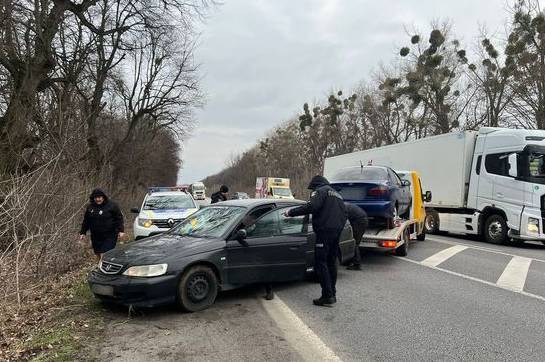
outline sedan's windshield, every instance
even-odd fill
[[[287,197],[292,197],[291,190],[287,188],[273,188],[273,191],[274,195],[278,196]]]
[[[154,210],[169,209],[167,210],[181,209],[196,208],[194,202],[190,196],[186,194],[181,194],[179,195],[152,195],[147,199],[143,208],[145,210]]]
[[[367,181],[388,180],[388,175],[386,169],[379,167],[372,167],[366,166],[364,167],[352,167],[344,169],[340,171],[332,177],[332,181],[345,181],[354,180],[363,181]]]
[[[218,206],[211,206],[202,209],[195,213],[172,229],[172,233],[183,236],[206,237],[212,237],[216,238],[220,237],[232,227],[237,222],[239,218],[245,211],[245,209],[240,207]]]

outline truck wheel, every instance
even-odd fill
[[[439,224],[440,222],[438,212],[434,210],[432,210],[426,213],[425,222],[425,229],[426,233],[433,234],[438,232],[439,230]]]
[[[403,233],[402,239],[403,237],[404,242],[402,245],[395,249],[395,254],[398,256],[406,256],[408,255],[409,243],[410,239],[407,228]]]
[[[497,244],[504,244],[507,240],[507,236],[508,228],[505,220],[503,216],[497,214],[493,214],[487,218],[485,224],[483,232],[485,240],[490,243]]]
[[[182,276],[178,288],[178,303],[186,312],[195,312],[203,310],[207,308],[213,304],[217,296],[218,290],[218,280],[213,270],[206,266],[199,265],[189,268]]]

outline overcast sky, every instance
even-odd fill
[[[429,35],[431,20],[450,20],[458,37],[466,47],[475,44],[479,29],[484,26],[492,33],[503,35],[507,4],[505,0],[390,0],[386,1],[368,0],[224,0],[224,4],[214,9],[202,26],[196,58],[201,65],[202,87],[206,95],[206,105],[196,113],[197,126],[191,139],[184,144],[183,163],[179,181],[185,183],[193,182],[220,171],[232,155],[248,149],[270,129],[301,112],[303,103],[324,99],[331,89],[349,90],[365,79],[381,62],[388,63],[398,55],[400,46],[410,43],[405,30],[416,28]]]

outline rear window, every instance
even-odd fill
[[[386,169],[377,167],[354,167],[352,168],[344,169],[340,171],[332,177],[332,181],[346,181],[353,180],[364,181],[387,180],[388,176]]]

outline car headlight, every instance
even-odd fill
[[[530,217],[528,219],[528,223],[527,228],[528,232],[535,233],[539,233],[539,219],[538,219]]]
[[[138,218],[138,225],[143,227],[148,228],[152,226],[153,224],[152,220],[148,219],[140,218]]]
[[[158,264],[154,265],[150,265],[134,266],[127,269],[123,274],[123,275],[135,277],[153,277],[160,276],[165,274],[167,270],[168,264]]]

